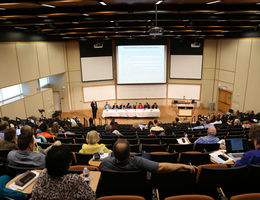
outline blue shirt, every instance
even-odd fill
[[[244,154],[242,158],[236,162],[235,167],[242,166],[242,165],[246,165],[248,166],[252,164],[259,165],[260,165],[260,149],[256,150],[254,150],[246,152]]]
[[[200,137],[193,143],[197,144],[195,143],[204,143],[202,144],[206,143],[205,144],[211,143],[215,143],[219,142],[220,139],[214,136],[202,136],[204,137]]]

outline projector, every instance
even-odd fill
[[[95,48],[103,48],[103,44],[101,43],[97,43],[92,46]]]
[[[191,43],[191,48],[200,48],[201,44],[198,42],[193,42],[195,43]]]
[[[158,36],[163,35],[163,28],[161,27],[154,27],[149,30],[149,34],[153,36]]]

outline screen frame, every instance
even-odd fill
[[[115,60],[116,66],[115,65],[116,75],[116,81],[115,81],[117,85],[140,85],[140,84],[144,85],[167,84],[168,72],[168,45],[164,44],[128,44],[130,45],[123,44],[119,44],[115,46],[115,50],[116,52],[115,57],[116,55],[116,62]],[[120,83],[118,82],[119,78],[118,67],[118,47],[121,46],[164,46],[164,82],[156,83],[157,82],[145,83]]]

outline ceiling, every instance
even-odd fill
[[[8,31],[19,30],[19,31],[42,34],[49,36],[55,36],[62,39],[119,38],[132,38],[153,37],[149,35],[149,29],[156,25],[155,20],[155,5],[158,0],[102,0],[107,5],[101,5],[98,0],[70,0],[42,1],[32,0],[30,1],[22,0],[4,1],[0,1],[0,31]],[[232,37],[244,35],[251,32],[259,32],[260,26],[260,0],[219,0],[219,2],[208,4],[214,0],[165,0],[157,6],[157,18],[158,16],[157,26],[164,27],[164,33],[161,37],[197,37],[201,38],[208,37]]]

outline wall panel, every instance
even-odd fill
[[[229,71],[233,71],[235,70],[236,58],[237,50],[238,40],[236,39],[224,39],[222,40],[221,41],[221,46],[220,63],[220,69],[228,70]]]
[[[43,78],[41,77],[46,77],[50,75],[50,71],[49,60],[48,54],[47,43],[45,42],[38,42],[36,43],[38,59],[39,67],[40,77]]]
[[[14,118],[18,117],[22,119],[25,119],[26,117],[26,113],[24,103],[24,99],[19,99],[21,100],[18,100],[14,102],[1,106],[2,114],[3,116],[7,116],[11,119],[16,119]]]
[[[27,117],[32,116],[40,117],[40,113],[39,113],[38,109],[44,109],[42,94],[41,93],[37,93],[37,94],[30,96],[24,98],[26,113],[27,113]]]
[[[46,45],[48,45],[48,54],[50,66],[50,74],[53,75],[61,73],[64,73],[66,68],[65,57],[65,46],[63,42],[50,42]]]

